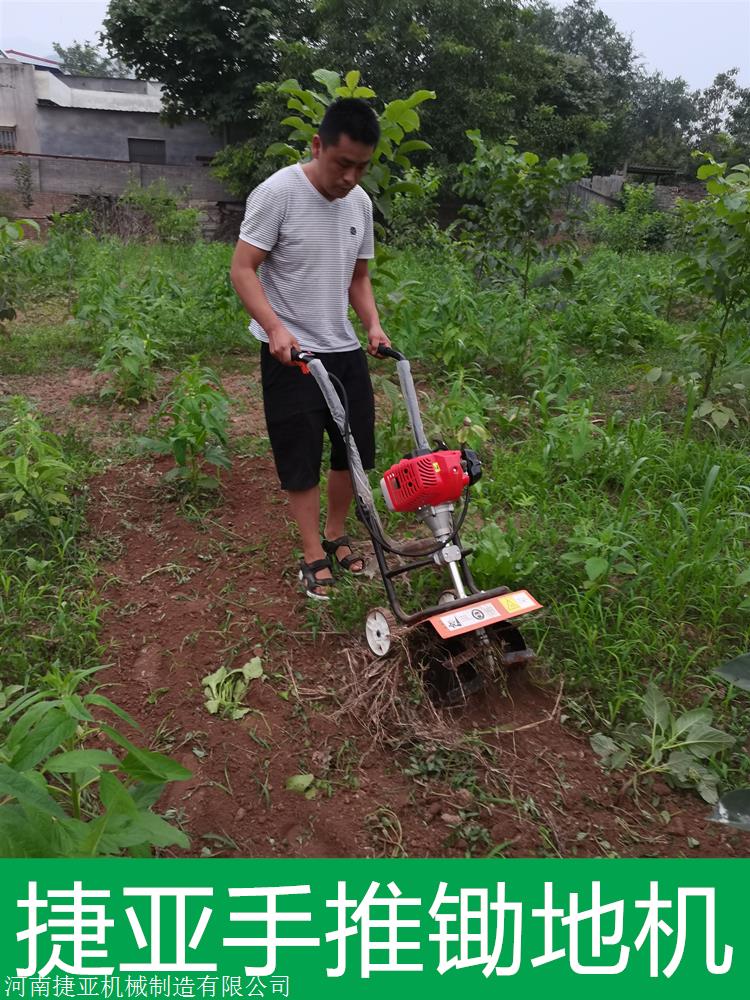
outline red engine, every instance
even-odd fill
[[[414,511],[424,506],[430,506],[457,501],[470,481],[469,475],[462,466],[460,451],[444,450],[402,460],[390,468],[381,479],[381,489],[390,510],[400,512]]]

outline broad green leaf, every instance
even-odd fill
[[[121,768],[137,780],[148,782],[160,782],[180,780],[189,780],[192,776],[192,772],[168,756],[151,751],[141,749],[132,744],[128,739],[110,726],[102,725],[102,729],[113,741],[128,751],[127,755],[121,763]]]
[[[121,708],[106,697],[97,693],[93,693],[85,696],[85,702],[90,705],[94,705],[108,709],[108,710],[132,727],[136,729],[140,729],[140,725],[128,712]]]
[[[710,709],[703,708],[699,708],[688,711],[672,721],[672,736],[676,738],[684,733],[688,733],[692,728],[698,725],[710,725],[713,715]]]
[[[607,560],[602,557],[594,557],[587,559],[584,566],[587,576],[590,581],[595,581],[607,572],[609,568],[609,564]]]
[[[434,100],[436,97],[436,91],[421,89],[410,95],[404,102],[407,108],[413,108],[427,100]]]
[[[301,156],[299,151],[287,143],[281,142],[274,142],[265,150],[265,156],[270,157],[279,156],[283,155],[293,161],[299,160]]]
[[[138,812],[137,807],[124,785],[111,773],[104,771],[101,775],[99,783],[99,792],[101,800],[107,811],[113,815],[128,816],[135,817]]]
[[[191,844],[186,834],[170,824],[160,816],[149,811],[141,810],[134,821],[128,826],[128,831],[131,836],[140,838],[139,842],[144,842],[157,847],[165,847],[173,845],[187,849]]]
[[[22,805],[31,807],[49,815],[64,818],[65,814],[62,809],[49,794],[41,789],[26,776],[16,771],[4,764],[0,764],[0,795],[7,795],[13,797]]]
[[[155,805],[161,796],[165,787],[165,784],[145,783],[137,783],[128,789],[130,795],[140,811],[150,808]]]
[[[289,126],[302,131],[312,130],[313,127],[307,122],[298,116],[288,116],[282,120],[281,124]]]
[[[71,838],[66,836],[68,823],[75,824],[73,820],[66,821],[36,812],[32,823],[28,814],[20,806],[7,804],[0,807],[0,858],[48,858],[64,856],[71,856]]]
[[[347,88],[352,91],[356,88],[360,81],[361,73],[357,70],[350,70],[345,76],[345,83]]]
[[[323,84],[326,88],[331,96],[335,96],[336,89],[341,86],[341,79],[339,74],[333,71],[322,69],[317,69],[312,74],[313,78],[319,83]]]
[[[201,681],[201,685],[215,689],[222,681],[226,679],[228,673],[225,667],[221,666],[214,672],[203,677]]]
[[[650,724],[655,726],[665,732],[668,725],[670,716],[670,709],[666,698],[653,682],[649,682],[643,701],[645,715]]]
[[[693,755],[702,759],[706,759],[735,745],[735,738],[705,723],[695,723],[684,736],[682,743]]]
[[[93,717],[86,707],[83,700],[79,695],[74,694],[72,695],[66,695],[61,698],[62,706],[69,716],[81,722],[93,722]]]
[[[75,750],[62,753],[50,758],[45,765],[45,770],[54,773],[72,773],[88,767],[100,768],[110,766],[119,767],[120,760],[108,751],[98,750]]]
[[[697,178],[700,180],[705,180],[722,172],[722,168],[720,164],[716,163],[708,163],[700,166],[697,171]]]
[[[46,714],[26,735],[16,748],[11,760],[12,766],[19,771],[30,770],[46,759],[52,752],[74,736],[78,727],[78,721],[60,709],[54,709]]]
[[[711,414],[711,420],[717,428],[722,429],[727,426],[730,420],[730,413],[725,408],[715,408]]]
[[[430,144],[422,140],[414,139],[412,140],[408,140],[400,144],[398,148],[399,154],[406,155],[418,151],[429,150],[432,148]]]

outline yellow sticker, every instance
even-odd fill
[[[504,596],[499,598],[499,602],[501,603],[505,610],[509,612],[519,610],[520,606],[513,596]]]
[[[435,461],[433,461],[433,466],[435,470],[435,471],[440,472],[440,464]]]

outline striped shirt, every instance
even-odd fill
[[[312,184],[298,163],[279,170],[250,193],[239,238],[269,253],[257,273],[272,309],[303,348],[323,353],[353,350],[360,346],[348,314],[348,293],[357,259],[374,258],[372,205],[368,196],[358,185],[345,197],[329,201]],[[268,336],[254,319],[249,328],[258,340],[268,342]]]

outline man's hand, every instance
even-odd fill
[[[369,354],[373,356],[377,356],[378,346],[391,347],[391,341],[382,329],[379,324],[372,327],[368,332],[368,345],[367,349]]]
[[[288,330],[285,326],[282,325],[272,331],[268,331],[269,341],[269,351],[274,358],[281,363],[287,365],[292,365],[291,354],[292,347],[300,352],[300,346],[297,340]]]

